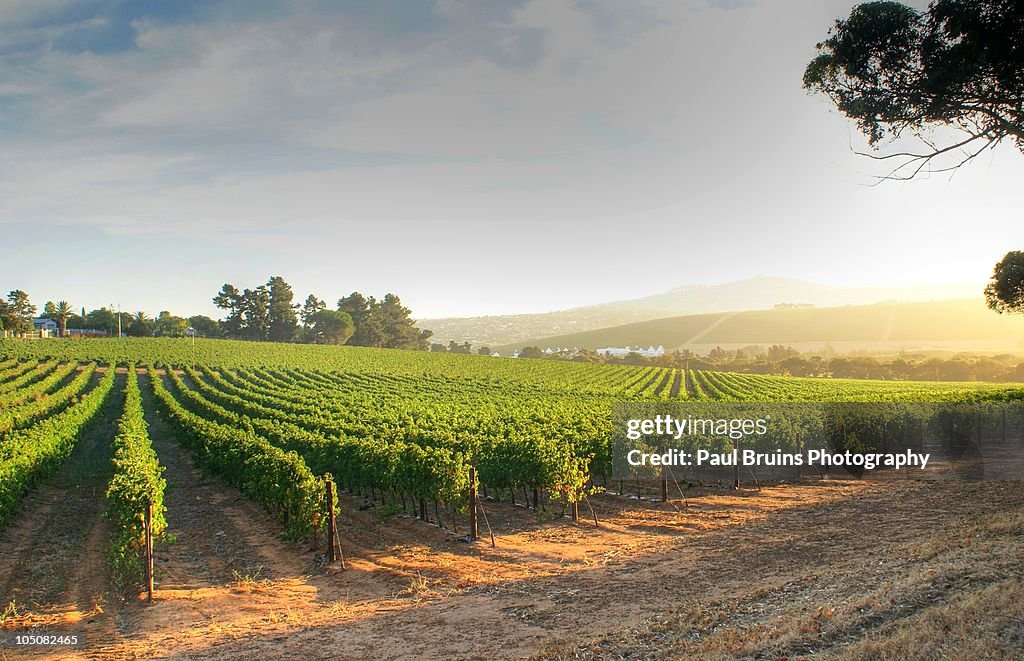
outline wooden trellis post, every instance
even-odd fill
[[[470,526],[470,536],[472,540],[478,539],[477,502],[477,493],[476,472],[474,467],[469,467],[469,504]]]
[[[152,501],[147,501],[145,510],[144,523],[144,537],[147,585],[147,601],[152,602],[154,598],[154,569],[153,546],[153,520]]]

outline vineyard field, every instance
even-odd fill
[[[738,493],[703,484],[659,500],[653,485],[615,485],[609,478],[612,405],[617,402],[728,401],[924,401],[1011,400],[1024,397],[1020,384],[909,382],[798,378],[344,347],[323,347],[211,340],[89,339],[0,343],[0,553],[17,560],[0,570],[0,634],[37,626],[66,627],[94,613],[88,635],[100,640],[82,654],[146,655],[191,629],[175,649],[191,656],[234,656],[244,634],[265,645],[268,636],[295,634],[295,651],[315,656],[315,631],[343,645],[342,623],[356,624],[362,646],[380,644],[374,617],[423,635],[397,656],[418,657],[431,639],[454,655],[466,652],[467,641],[437,641],[417,627],[417,614],[452,608],[472,621],[469,604],[482,602],[482,625],[506,644],[525,645],[530,653],[561,658],[578,644],[598,645],[621,633],[621,620],[606,615],[578,581],[589,575],[607,590],[628,590],[621,574],[633,565],[655,573],[702,547],[736,554],[729,535],[750,543],[794,535],[825,546],[829,539],[803,527],[798,512],[844,511],[846,521],[836,535],[853,537],[868,515],[855,504],[859,498],[881,511],[894,493],[918,499],[899,506],[920,509],[944,496],[924,484],[780,484]],[[994,541],[1014,536],[1021,526],[1019,490],[999,485],[981,499],[975,525]],[[41,555],[76,563],[102,578],[83,595],[57,572],[43,597],[33,590],[32,558]],[[157,591],[152,605],[144,602],[143,510],[152,507]],[[580,631],[554,616],[560,597],[541,598],[538,590],[584,597]],[[325,526],[335,515],[346,566],[325,565]],[[649,651],[664,642],[643,618],[631,617],[635,649]],[[799,630],[762,643],[765,653],[801,649],[810,632]],[[470,492],[484,507],[480,542],[468,539]],[[184,606],[197,600],[226,623],[227,636]],[[61,502],[91,503],[75,521],[60,520]],[[768,552],[784,586],[799,579],[784,568],[783,551]],[[840,583],[852,581],[855,561],[838,568],[819,567]],[[967,527],[971,511],[957,507],[943,515],[950,525]],[[932,544],[933,531],[922,525],[902,544]],[[953,573],[957,553],[950,549],[937,566]],[[56,522],[68,532],[48,542],[45,530]],[[525,614],[507,631],[502,624],[517,607]],[[998,563],[1019,549],[1019,541],[1000,550]],[[519,607],[511,585],[519,587],[530,605]],[[975,487],[951,484],[946,488],[962,495]],[[549,629],[564,647],[551,647]]]

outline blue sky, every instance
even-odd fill
[[[792,276],[839,285],[984,282],[994,262],[1024,239],[1015,188],[1024,173],[1024,157],[1007,146],[955,174],[871,188],[874,165],[851,152],[863,142],[846,120],[800,88],[800,74],[832,20],[847,13],[852,3],[833,0],[682,0],[615,2],[610,0],[289,2],[268,0],[223,1],[7,0],[0,8],[0,133],[6,158],[0,164],[0,234],[17,249],[0,263],[0,289],[23,288],[38,302],[63,298],[89,308],[115,303],[131,310],[213,313],[210,299],[224,281],[247,287],[282,274],[302,297],[311,291],[330,301],[355,289],[379,296],[394,290],[420,317],[539,311],[653,293],[683,284],[723,282],[759,274]]]

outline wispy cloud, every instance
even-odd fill
[[[551,306],[604,299],[598,292],[640,287],[654,277],[671,286],[730,269],[735,276],[771,272],[811,277],[835,227],[851,223],[886,228],[875,199],[897,201],[904,210],[929,201],[944,183],[864,194],[846,123],[800,89],[800,71],[833,18],[846,14],[853,0],[759,3],[740,0],[480,0],[303,2],[284,0],[197,0],[162,2],[123,0],[7,0],[0,8],[0,231],[42,236],[38,228],[66,227],[68,235],[136,250],[187,245],[193,258],[236,268],[275,254],[275,272],[308,273],[309,281],[340,278],[344,268],[358,266],[381,288],[392,287],[425,300],[438,288],[503,296],[511,307],[550,293]],[[728,260],[707,249],[681,260],[649,260],[643,252],[662,239],[693,245],[730,247]],[[379,257],[350,256],[342,263],[330,257],[342,246],[389,246],[398,263],[381,270]],[[586,285],[582,301],[545,289],[569,270]],[[756,249],[783,235],[800,237],[766,257]],[[987,223],[1003,228],[1003,199],[996,193]],[[0,269],[24,273],[37,253],[6,262]],[[644,269],[608,269],[613,251],[619,260],[644,262]],[[522,270],[524,254],[536,263],[512,282],[508,275]],[[424,270],[439,279],[423,285]]]

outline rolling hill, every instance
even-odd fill
[[[701,354],[716,346],[732,349],[755,344],[783,344],[805,351],[819,351],[828,348],[840,352],[860,350],[939,349],[963,351],[1024,351],[1024,316],[998,315],[987,308],[981,298],[950,301],[910,302],[888,302],[865,305],[820,308],[816,307],[795,307],[689,315],[651,320],[580,332],[531,339],[496,347],[502,354],[527,346],[592,349],[627,346],[664,346],[667,351],[686,348]]]
[[[869,304],[887,300],[915,301],[944,300],[977,296],[980,287],[975,285],[922,287],[892,287],[840,288],[787,278],[771,277],[758,277],[718,285],[688,285],[645,297],[545,313],[462,318],[420,319],[418,326],[433,331],[436,342],[467,341],[474,345],[502,346],[537,338],[578,333],[628,324],[684,315],[770,309],[779,304],[801,304],[828,307]]]

